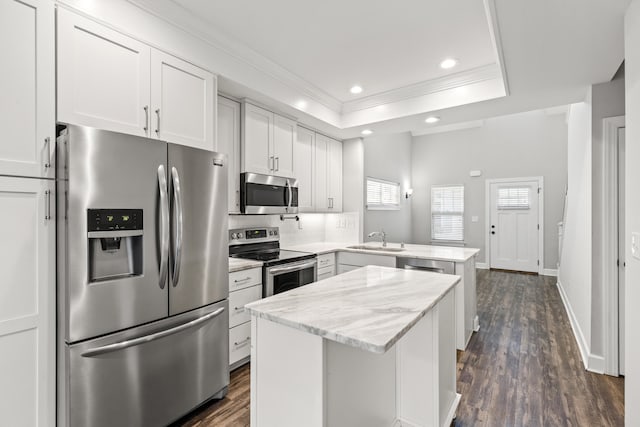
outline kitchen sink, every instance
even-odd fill
[[[374,246],[368,245],[355,245],[351,246],[346,247],[350,249],[367,250],[389,252],[401,252],[405,250],[405,248],[389,247]]]

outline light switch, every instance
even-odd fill
[[[471,219],[472,222],[474,223],[478,222],[479,218],[478,216],[472,216]]]
[[[631,235],[631,248],[632,256],[637,259],[640,259],[640,233],[636,232],[632,232]]]

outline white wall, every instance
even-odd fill
[[[591,141],[592,123],[591,92],[589,88],[585,103],[573,104],[570,109],[568,129],[568,201],[558,282],[585,364],[587,364],[590,350],[591,324],[592,238],[592,160]]]
[[[603,274],[603,259],[605,255],[602,250],[605,228],[603,211],[605,198],[604,191],[604,149],[603,118],[621,116],[625,114],[624,78],[623,74],[613,81],[592,86],[591,102],[592,112],[592,132],[591,136],[592,146],[592,273],[592,282],[591,345],[590,351],[593,356],[602,357],[604,353],[604,317],[605,313],[604,300],[604,294],[605,286]]]
[[[430,191],[432,185],[449,184],[465,184],[465,241],[468,246],[482,249],[477,261],[485,263],[485,179],[537,176],[543,176],[545,181],[544,206],[545,227],[544,231],[545,249],[544,268],[555,269],[557,260],[557,223],[561,220],[567,169],[567,127],[564,114],[549,115],[541,111],[534,111],[489,119],[480,127],[415,137],[412,146],[412,180],[414,191],[412,206],[413,236],[414,243],[429,243],[431,239],[430,220]],[[469,177],[470,170],[482,170],[482,177]],[[478,216],[478,222],[471,222],[471,216]]]
[[[633,302],[627,305],[625,322],[627,326],[625,340],[626,345],[625,410],[625,422],[627,426],[640,426],[640,363],[640,342],[637,338],[635,326],[640,324],[640,311],[634,306],[640,299],[640,261],[631,256],[630,243],[630,232],[640,232],[640,193],[634,183],[640,182],[640,170],[635,163],[636,159],[640,161],[640,0],[634,0],[627,11],[625,19],[625,57],[626,105],[626,173],[625,180],[628,184],[626,188],[626,222],[627,238],[625,243],[627,264],[626,273],[626,301]]]
[[[393,211],[387,210],[364,210],[364,239],[368,240],[367,236],[370,232],[384,230],[387,234],[387,241],[392,242],[412,242],[411,227],[411,199],[404,198],[404,191],[411,185],[411,158],[412,138],[408,132],[395,134],[368,137],[364,139],[364,176],[376,178],[400,183],[401,195],[400,210]]]

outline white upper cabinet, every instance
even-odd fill
[[[296,122],[259,107],[244,102],[243,107],[242,158],[242,171],[270,175],[274,175],[286,177],[294,177],[293,168],[293,149],[296,138]]]
[[[297,142],[294,144],[293,175],[298,181],[298,203],[300,212],[311,212],[315,211],[314,188],[315,154],[314,152],[315,144],[315,132],[309,130],[302,127],[297,127]]]
[[[327,145],[327,188],[328,208],[330,212],[342,212],[342,185],[343,168],[342,159],[343,155],[342,150],[342,142],[328,138]]]
[[[272,156],[274,157],[274,174],[279,176],[288,177],[294,177],[293,165],[294,153],[293,153],[296,140],[297,125],[296,122],[287,118],[274,114],[274,131]]]
[[[273,144],[273,126],[274,114],[268,111],[250,104],[243,103],[243,111],[242,154],[242,171],[263,174],[272,174],[274,160],[272,155],[270,155],[270,148]]]
[[[175,143],[208,150],[215,150],[214,124],[216,103],[214,101],[217,93],[215,76],[209,72],[177,58],[154,49],[151,54],[151,103],[153,132],[157,138]]]
[[[4,277],[0,281],[0,424],[8,426],[55,426],[55,285],[55,205],[54,180],[9,177],[0,177],[0,234],[4,243],[0,246],[0,268]]]
[[[13,175],[35,177],[54,177],[54,171],[51,162],[53,158],[55,139],[55,85],[54,4],[49,0],[2,0],[0,4],[0,55],[2,59],[2,77],[0,81],[0,122],[2,130],[2,141],[0,145],[0,175]]]
[[[224,97],[218,96],[218,108],[217,112],[218,116],[217,133],[217,151],[228,155],[228,180],[229,184],[228,193],[228,203],[229,213],[240,213],[240,139],[240,103]]]
[[[150,132],[150,60],[151,48],[145,44],[64,9],[59,7],[57,25],[58,33],[58,117],[59,121],[142,136],[152,136]]]
[[[146,44],[60,7],[58,11],[58,121],[154,138],[183,145],[215,151],[216,79],[213,74],[182,60],[150,47]]]

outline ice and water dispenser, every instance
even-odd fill
[[[97,282],[141,275],[143,271],[143,209],[88,209],[88,214],[89,282]]]

